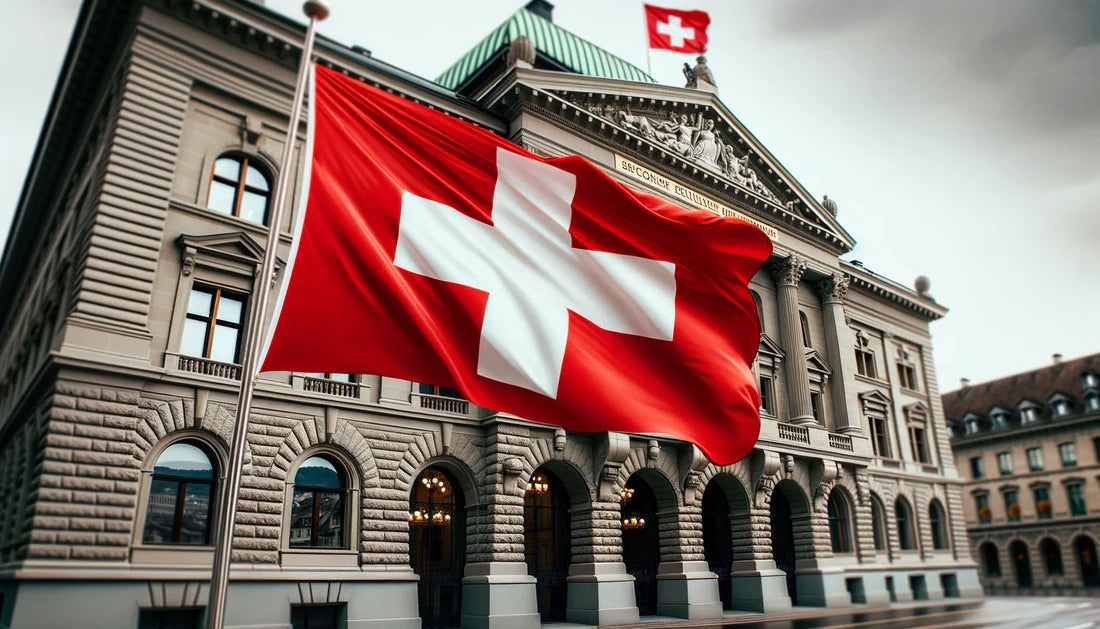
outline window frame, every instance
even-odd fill
[[[1050,486],[1046,483],[1033,485],[1031,489],[1038,519],[1051,519],[1053,515],[1053,505],[1050,492]],[[1046,510],[1042,506],[1042,502],[1046,502]]]
[[[895,523],[899,549],[908,552],[919,551],[919,539],[915,513],[910,502],[903,496],[898,496],[895,500]]]
[[[351,568],[360,566],[358,544],[362,522],[361,480],[357,464],[343,451],[330,445],[318,445],[303,450],[298,456],[285,478],[281,537],[280,542],[280,564],[287,567],[330,567]],[[316,456],[321,456],[330,462],[343,475],[345,496],[343,510],[343,547],[307,547],[290,545],[291,528],[293,523],[293,504],[296,476],[303,463]]]
[[[929,501],[929,528],[931,533],[933,550],[950,550],[951,544],[946,510],[938,498],[934,498]]]
[[[985,478],[984,467],[984,461],[982,456],[973,456],[969,458],[971,476],[973,480],[979,480]]]
[[[850,501],[844,490],[835,488],[830,492],[827,504],[827,515],[832,553],[837,554],[851,554],[855,552],[855,545],[853,541],[853,532],[854,528],[853,511]]]
[[[205,208],[221,215],[233,217],[256,225],[267,226],[271,215],[275,179],[267,165],[260,159],[250,154],[239,151],[228,151],[217,155],[211,163],[207,183]],[[263,219],[258,223],[242,216],[241,207],[246,192],[264,197]],[[233,207],[228,211],[211,206],[211,197],[216,182],[233,188]],[[232,160],[238,163],[238,181],[233,181],[216,173],[218,163],[223,160]],[[255,168],[263,178],[267,186],[266,191],[247,184],[248,169],[250,166]]]
[[[227,362],[210,357],[218,325],[223,325],[236,331],[236,337],[233,360],[226,364],[240,365],[249,308],[249,295],[234,290],[203,282],[194,282],[187,293],[187,302],[184,306],[184,313],[179,342],[180,355],[218,362]],[[201,355],[185,354],[182,350],[187,338],[187,321],[198,321],[204,324],[203,350]],[[235,299],[241,303],[240,314],[240,321],[232,322],[218,319],[218,311],[223,297],[229,299]],[[209,314],[204,317],[190,312],[189,307],[191,296],[196,292],[210,295],[211,303]]]
[[[1080,480],[1074,480],[1065,484],[1067,499],[1069,506],[1069,515],[1072,517],[1083,517],[1088,515],[1088,508],[1085,495],[1084,486],[1084,482]]]
[[[1025,451],[1028,463],[1028,468],[1029,472],[1033,472],[1044,471],[1045,467],[1044,465],[1041,446],[1034,446],[1036,447],[1027,448]]]
[[[767,415],[773,417],[777,416],[775,405],[775,386],[774,379],[771,373],[766,374],[762,373],[758,376],[758,384],[761,401],[761,410]]]
[[[1003,500],[1005,508],[1006,520],[1010,522],[1019,522],[1022,517],[1022,509],[1019,502],[1019,493],[1017,488],[1012,487],[1010,488],[1005,488],[1001,490]],[[1013,515],[1012,509],[1015,505],[1017,514]]]
[[[1014,469],[1011,451],[1002,451],[997,453],[998,468],[1001,476],[1013,475]]]
[[[989,501],[989,494],[985,491],[973,493],[975,505],[975,510],[979,524],[990,524],[992,521],[992,510]],[[983,518],[982,511],[985,510],[989,510],[989,515]]]
[[[1063,442],[1058,444],[1059,456],[1063,468],[1074,467],[1078,466],[1078,460],[1076,454],[1076,444],[1073,440],[1068,442]],[[1069,455],[1067,458],[1067,452]]]

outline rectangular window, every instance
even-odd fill
[[[872,445],[876,456],[885,457],[891,457],[891,452],[889,441],[889,435],[885,418],[877,416],[868,416],[868,422],[871,434]]]
[[[1044,470],[1041,449],[1038,447],[1028,448],[1026,452],[1030,471],[1040,471]]]
[[[811,411],[814,418],[820,423],[824,423],[824,417],[822,411],[822,397],[820,392],[815,391],[811,391],[810,395],[811,407]]]
[[[1020,507],[1018,503],[1017,490],[1005,490],[1003,494],[1007,517],[1009,521],[1018,521],[1020,518]]]
[[[1049,488],[1045,486],[1041,486],[1033,489],[1033,493],[1035,501],[1037,514],[1039,518],[1044,519],[1050,518],[1052,514],[1052,504],[1050,499]]]
[[[899,382],[899,386],[902,388],[914,391],[918,391],[918,390],[915,372],[915,368],[911,365],[899,363],[897,367]]]
[[[203,608],[164,608],[162,609],[141,609],[139,612],[138,629],[199,629],[202,615]]]
[[[763,412],[771,416],[775,416],[774,385],[772,378],[769,376],[761,375],[759,379],[759,387],[761,399],[761,408]]]
[[[1077,465],[1077,460],[1074,442],[1068,442],[1059,444],[1059,451],[1063,467],[1072,467]]]
[[[233,364],[238,363],[245,301],[242,296],[231,294],[218,288],[194,286],[189,297],[180,350],[181,354],[205,358],[220,362]]]
[[[800,311],[799,314],[802,338],[804,346],[808,348],[812,348],[808,318],[804,312]]]
[[[1000,474],[1003,475],[1011,475],[1013,472],[1012,457],[1010,452],[999,452],[997,456]]]
[[[970,462],[971,473],[973,479],[980,479],[984,477],[983,461],[981,457],[971,457]]]
[[[910,428],[910,432],[911,444],[916,460],[921,463],[931,463],[926,441],[925,428],[916,426]]]
[[[346,604],[342,604],[291,605],[291,629],[342,629],[346,622]]]
[[[991,521],[991,510],[988,501],[988,496],[985,494],[975,495],[975,503],[976,509],[980,523],[986,524]]]
[[[1004,413],[997,413],[992,415],[993,425],[993,430],[999,430],[1004,429],[1009,427],[1009,422],[1008,415]]]
[[[855,351],[857,370],[860,375],[871,378],[877,378],[875,360],[875,356],[873,352],[867,349],[857,348]]]
[[[1071,516],[1082,516],[1087,514],[1087,508],[1084,497],[1082,484],[1074,484],[1066,486],[1069,503]]]
[[[352,374],[346,373],[324,372],[326,373],[318,372],[314,372],[312,373],[307,373],[308,376],[319,379],[324,379],[346,383],[350,383],[354,380]]]

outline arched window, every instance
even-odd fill
[[[347,485],[345,473],[335,461],[324,455],[318,455],[309,458],[300,465],[295,475],[291,511],[289,544],[291,548],[345,548],[347,544],[345,532],[345,522]]]
[[[1039,546],[1040,552],[1046,572],[1050,576],[1062,576],[1064,572],[1060,546],[1057,541],[1051,538],[1046,538],[1041,541]]]
[[[210,543],[210,517],[214,496],[216,473],[209,454],[199,442],[187,440],[174,443],[163,450],[156,460],[151,481],[143,534],[143,544],[169,544],[206,545]]]
[[[887,549],[886,542],[887,537],[886,526],[886,513],[884,505],[877,495],[871,494],[871,501],[872,529],[874,547],[876,551],[883,551]]]
[[[980,556],[985,576],[990,577],[1001,577],[1001,571],[997,547],[991,542],[985,542],[980,547]]]
[[[842,491],[834,490],[830,494],[827,506],[829,527],[832,549],[834,553],[849,553],[853,551],[851,536],[852,527],[851,518],[851,511],[847,500]]]
[[[270,203],[271,187],[269,177],[253,158],[240,154],[227,154],[219,157],[214,163],[207,202],[207,207],[217,212],[241,218],[248,221],[262,225],[266,223]]]
[[[899,545],[902,550],[916,550],[916,545],[913,523],[912,510],[905,498],[899,497],[895,504],[895,513]]]
[[[937,550],[944,550],[948,548],[948,538],[946,526],[946,517],[944,509],[938,499],[933,499],[929,505],[929,519],[931,530],[933,544],[933,548]]]
[[[765,323],[764,314],[761,297],[755,290],[750,290],[750,293],[753,299],[758,316],[761,333],[765,331]]]

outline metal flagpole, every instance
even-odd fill
[[[301,55],[293,100],[276,188],[272,202],[266,247],[249,318],[235,423],[223,495],[219,503],[216,521],[217,531],[206,621],[206,629],[222,629],[229,575],[236,506],[239,493],[247,434],[248,423],[264,337],[264,321],[274,277],[276,254],[287,192],[292,175],[291,162],[297,135],[314,43],[316,22],[324,20],[329,14],[329,8],[320,0],[309,0],[303,4],[303,11],[309,20]]]

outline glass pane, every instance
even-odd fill
[[[212,181],[208,201],[208,208],[226,214],[232,214],[233,212],[236,191],[235,187],[216,181]]]
[[[343,488],[343,484],[340,478],[340,474],[332,463],[321,457],[311,457],[301,464],[295,476],[295,484],[302,486],[333,488]]]
[[[208,529],[212,485],[205,483],[196,482],[187,484],[184,496],[184,502],[182,518],[179,536],[179,544],[209,544]]]
[[[188,303],[187,312],[193,314],[209,318],[211,311],[212,294],[207,292],[195,289],[191,291]]]
[[[243,304],[242,300],[228,297],[223,294],[219,300],[217,316],[218,321],[234,323],[241,323]]]
[[[219,324],[215,326],[213,340],[211,346],[209,358],[216,361],[228,363],[235,363],[237,359],[237,351],[239,331],[238,329]]]
[[[214,479],[213,467],[208,457],[199,447],[185,442],[180,442],[171,445],[163,451],[157,460],[154,469],[154,474],[178,476],[201,479]]]
[[[229,157],[223,157],[216,160],[214,170],[215,175],[225,178],[232,181],[239,181],[240,163],[237,158]]]
[[[253,166],[249,165],[247,169],[246,180],[246,185],[264,191],[269,191],[269,184],[267,179],[260,170]]]
[[[186,319],[184,326],[183,337],[181,342],[180,353],[184,355],[203,357],[205,350],[205,341],[208,323],[191,319]]]
[[[307,490],[295,489],[293,497],[290,527],[290,547],[310,546],[313,522],[314,500],[314,492]]]
[[[171,543],[179,488],[179,481],[155,479],[151,483],[143,537],[143,543]]]
[[[345,373],[332,373],[328,375],[328,379],[336,381],[350,383],[352,379],[351,374]]]
[[[267,205],[267,196],[245,190],[241,202],[239,215],[242,219],[259,224],[264,224]]]
[[[319,525],[317,547],[337,548],[343,547],[343,493],[324,492],[319,494],[320,500]]]

